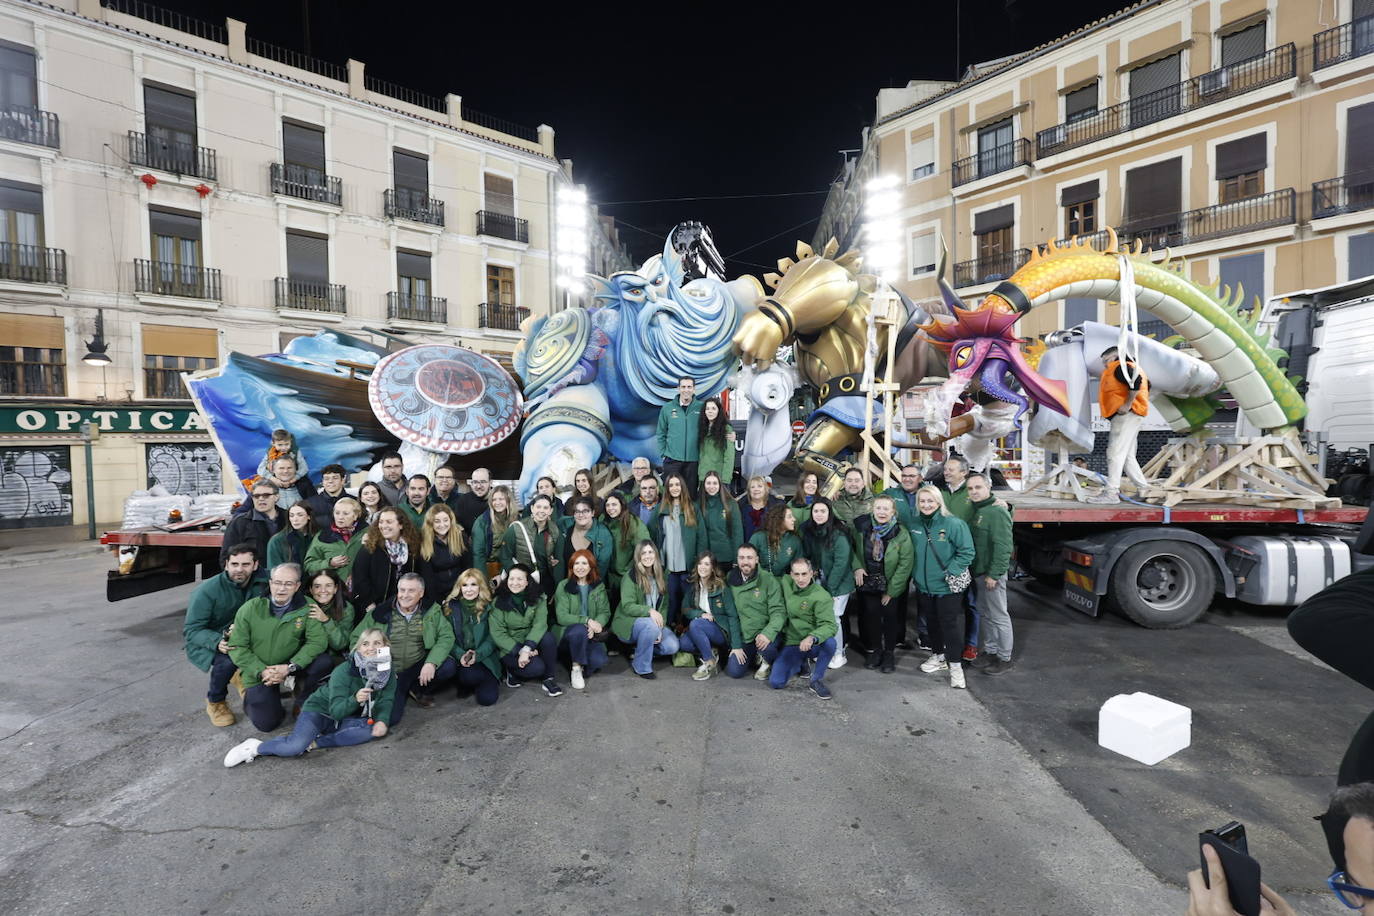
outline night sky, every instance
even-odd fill
[[[379,3],[374,0],[153,0],[157,4],[215,22],[227,15],[248,22],[248,35],[342,64],[349,56],[366,62],[368,74],[435,95],[457,92],[468,107],[531,126],[544,122],[555,127],[558,156],[575,160],[575,176],[604,211],[616,217],[636,262],[660,249],[667,231],[680,220],[697,219],[709,225],[731,275],[763,272],[814,231],[827,188],[841,166],[840,150],[859,147],[861,129],[872,121],[877,89],[904,85],[910,79],[953,79],[967,65],[1034,47],[1129,4],[1124,0],[972,0],[912,3],[900,14],[887,5],[831,4],[832,16],[775,3],[753,11],[725,5],[714,13],[705,4],[563,4],[546,13],[522,3],[486,4],[480,21],[458,3]],[[664,200],[741,195],[735,200]],[[962,24],[956,55],[956,17]]]

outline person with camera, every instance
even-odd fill
[[[433,698],[438,686],[456,675],[456,664],[450,656],[454,641],[453,628],[437,605],[425,601],[425,581],[419,573],[409,572],[401,575],[397,581],[395,597],[387,599],[366,613],[354,631],[355,639],[364,629],[381,628],[390,639],[394,673],[397,683],[397,693],[388,721],[391,728],[399,725],[404,715],[408,698],[423,708],[431,708],[435,702]]]
[[[964,593],[971,583],[970,565],[974,559],[974,548],[968,525],[946,510],[941,490],[926,484],[918,492],[918,518],[911,532],[913,555],[913,578],[919,610],[931,623],[932,654],[920,667],[923,672],[947,671],[951,688],[965,688],[963,649],[965,645]]]
[[[266,740],[250,738],[230,750],[223,759],[224,767],[233,767],[262,756],[299,757],[311,749],[353,746],[386,736],[387,721],[396,691],[396,680],[391,675],[389,657],[381,651],[390,645],[387,635],[379,628],[368,628],[359,634],[349,660],[334,669],[326,684],[307,699],[291,733]]]
[[[870,513],[856,517],[853,522],[851,565],[859,601],[861,638],[867,653],[865,668],[890,673],[895,672],[895,650],[904,637],[902,605],[905,601],[913,567],[913,543],[911,534],[899,523],[893,498],[885,495],[873,498]]]
[[[223,571],[198,585],[190,597],[183,628],[185,653],[191,662],[210,675],[206,699],[207,716],[215,727],[228,727],[237,720],[227,704],[228,687],[238,669],[229,654],[228,635],[238,609],[248,600],[266,595],[268,577],[258,569],[258,561],[253,544],[241,543],[227,548]]]

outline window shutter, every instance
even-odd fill
[[[31,49],[21,48],[6,44],[0,44],[0,89],[3,89],[3,96],[0,101],[6,105],[20,107],[36,107],[36,65],[34,53]]]
[[[283,149],[284,161],[288,163],[323,170],[325,163],[325,138],[323,129],[291,123],[284,121],[282,125]]]
[[[1098,106],[1098,83],[1093,83],[1069,93],[1065,97],[1065,122],[1071,122],[1090,115],[1096,111]]]
[[[424,156],[395,149],[393,155],[393,161],[395,181],[395,187],[419,191],[423,194],[428,194],[428,159]]]
[[[214,329],[192,328],[149,324],[142,326],[143,354],[148,355],[188,357],[218,359],[218,332]]]
[[[1264,279],[1265,257],[1263,251],[1224,258],[1220,258],[1218,263],[1220,278],[1223,287],[1229,287],[1232,297],[1236,294],[1238,284],[1243,287],[1244,299],[1240,307],[1246,309],[1254,307],[1256,296],[1263,305],[1265,297]]]
[[[194,95],[145,84],[145,118],[148,124],[188,133],[195,136],[197,128]]]
[[[927,232],[913,237],[912,242],[911,269],[913,274],[928,272],[934,269],[936,262],[936,253],[935,234]]]
[[[1008,204],[1001,207],[975,214],[975,223],[974,234],[980,235],[1011,227],[1014,222],[1014,205]]]
[[[1061,190],[1061,207],[1065,207],[1099,198],[1098,180],[1094,180],[1066,187]]]
[[[1347,113],[1346,148],[1346,175],[1354,175],[1374,171],[1374,102],[1350,108]]]
[[[63,318],[56,316],[43,316],[0,314],[0,347],[42,348],[64,350],[65,346]]]
[[[1126,221],[1130,222],[1154,216],[1167,216],[1177,214],[1181,209],[1181,158],[1176,158],[1127,171],[1126,206]]]
[[[1216,180],[1225,180],[1239,175],[1263,170],[1267,164],[1267,136],[1263,132],[1218,145],[1216,149]]]
[[[0,210],[15,211],[42,214],[42,187],[11,181],[0,181]]]
[[[1180,54],[1173,54],[1129,71],[1129,94],[1132,99],[1137,99],[1144,95],[1166,89],[1180,82]]]
[[[1260,22],[1221,37],[1221,62],[1224,67],[1259,56],[1265,52],[1266,34],[1266,22]]]
[[[201,237],[201,221],[199,216],[173,211],[150,208],[149,214],[151,234],[199,241]]]
[[[431,274],[431,259],[429,255],[402,251],[397,251],[397,271],[399,276],[423,279],[429,281]]]
[[[287,232],[287,253],[289,278],[294,281],[322,284],[328,284],[328,242],[326,238],[295,232]]]
[[[933,164],[934,160],[934,137],[927,137],[912,143],[910,161],[913,168],[918,168],[923,165]]]
[[[515,211],[514,202],[513,180],[502,176],[484,173],[485,209],[490,212],[513,216]]]

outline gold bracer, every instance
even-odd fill
[[[771,362],[778,347],[793,340],[796,334],[815,334],[841,317],[861,292],[860,278],[851,269],[857,267],[857,256],[852,252],[837,260],[816,256],[809,246],[799,242],[797,252],[799,260],[781,259],[778,264],[782,277],[770,273],[765,279],[776,288],[773,295],[763,298],[756,312],[746,317],[733,339],[744,363]],[[833,255],[833,244],[826,246],[825,255]]]

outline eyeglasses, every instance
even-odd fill
[[[287,581],[284,582],[279,580],[270,580],[270,585],[284,587],[295,587],[299,585],[299,580]]]
[[[256,493],[252,494],[252,498],[257,499],[267,499],[277,494],[269,492],[265,492],[263,493]]]
[[[1337,869],[1327,878],[1327,884],[1338,899],[1349,909],[1360,909],[1367,903],[1374,900],[1374,889],[1369,889],[1350,883],[1348,874],[1344,871]]]
[[[574,512],[575,515],[588,515],[592,514],[592,510],[583,508],[581,509],[576,509]]]

